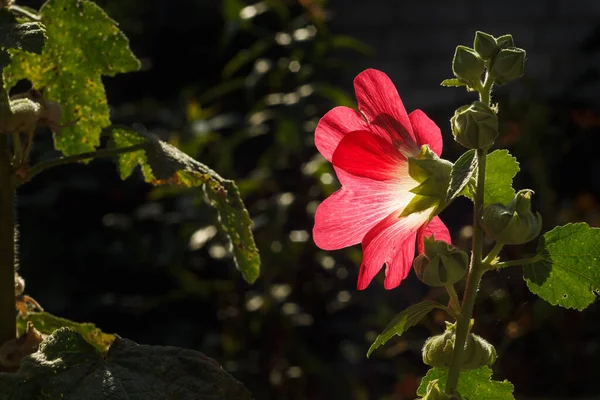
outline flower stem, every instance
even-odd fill
[[[83,160],[114,156],[117,155],[146,149],[148,145],[145,143],[141,143],[135,145],[119,148],[102,149],[91,152],[83,153],[76,155],[58,158],[41,162],[30,168],[26,175],[25,181],[29,181],[35,176],[44,171],[50,168],[71,163],[75,163]]]
[[[445,287],[449,295],[450,301],[450,308],[454,313],[455,318],[458,318],[458,315],[460,315],[460,302],[458,298],[456,290],[455,291],[454,285],[446,285]]]
[[[536,256],[528,258],[515,260],[511,261],[500,262],[493,265],[491,266],[495,269],[499,269],[512,266],[515,266],[531,264],[541,260],[543,258],[539,255],[536,255]]]
[[[483,260],[482,262],[487,265],[490,265],[498,255],[504,246],[504,244],[502,243],[497,242],[494,247],[490,252]]]
[[[469,272],[463,298],[461,313],[457,322],[455,343],[445,390],[446,394],[453,395],[456,390],[463,360],[464,350],[470,327],[470,323],[477,293],[481,279],[488,266],[482,262],[483,242],[483,231],[479,223],[483,212],[487,149],[476,149],[478,171],[477,182],[474,204],[473,229],[472,252]],[[481,102],[490,107],[491,101],[491,90],[494,80],[488,71],[483,85],[479,92]],[[496,246],[492,252],[499,252],[501,247]]]
[[[8,135],[0,135],[0,345],[6,342],[16,338],[15,278],[15,218],[14,214],[15,184],[13,170],[11,163],[11,154],[8,141]]]

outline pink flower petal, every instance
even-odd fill
[[[384,73],[380,71],[372,69],[367,69],[359,74],[354,81],[354,85],[359,108],[371,124],[380,114],[387,114],[394,120],[398,122],[402,132],[406,132],[414,141],[414,137],[410,121],[403,104],[394,85],[388,76]],[[392,135],[394,131],[390,130],[387,134]]]
[[[392,212],[404,208],[414,195],[408,192],[409,188],[414,187],[414,183],[408,183],[400,179],[384,181],[378,181],[356,176],[336,168],[336,172],[343,185],[342,188],[323,201],[316,210],[313,238],[318,247],[325,250],[334,250],[350,246],[361,242],[368,231]]]
[[[420,228],[418,234],[418,248],[419,254],[422,254],[424,249],[423,238],[433,235],[436,240],[444,241],[450,244],[452,243],[450,234],[448,229],[446,226],[438,216],[435,216],[429,223],[429,224]]]
[[[386,276],[384,282],[384,288],[389,289],[397,287],[410,271],[415,254],[415,235],[418,230],[427,220],[429,212],[413,213],[406,217],[400,218],[401,211],[395,211],[371,229],[365,236],[362,242],[363,258],[357,286],[359,290],[365,289],[382,267],[386,263]]]
[[[409,116],[418,146],[420,147],[425,144],[429,145],[430,149],[440,156],[442,152],[443,144],[440,128],[421,110],[414,110]]]
[[[332,109],[321,118],[317,126],[315,133],[315,144],[320,153],[330,162],[331,158],[339,142],[343,137],[347,133],[358,130],[363,130],[368,129],[368,124],[360,113],[353,109],[346,107],[340,106]]]
[[[393,179],[402,175],[401,169],[408,171],[407,160],[391,143],[369,131],[355,131],[345,135],[339,143],[332,157],[332,163],[337,167],[356,176],[360,176],[377,180],[388,180]]]

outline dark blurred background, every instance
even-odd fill
[[[392,77],[408,110],[422,109],[441,126],[445,141],[444,156],[453,162],[463,151],[453,142],[448,122],[455,108],[475,98],[460,88],[442,88],[438,83],[451,76],[451,60],[456,44],[472,45],[475,29],[497,35],[513,33],[516,45],[527,49],[526,78],[495,91],[502,118],[499,147],[508,148],[522,163],[516,187],[534,189],[546,229],[574,220],[600,226],[600,162],[596,156],[600,135],[600,2],[596,0],[475,1],[413,0],[268,0],[252,3],[242,0],[103,0],[98,2],[120,25],[143,64],[141,72],[104,79],[114,123],[138,123],[238,183],[252,217],[263,264],[261,277],[252,287],[243,282],[227,250],[227,240],[215,228],[215,212],[204,204],[201,189],[150,188],[138,175],[121,182],[111,160],[58,168],[43,174],[20,190],[21,268],[29,293],[52,313],[78,321],[93,321],[102,329],[147,344],[180,346],[200,350],[218,361],[252,391],[257,399],[413,399],[421,376],[426,372],[419,353],[425,337],[442,332],[445,315],[433,313],[421,324],[366,358],[367,347],[398,311],[425,298],[444,298],[444,293],[425,287],[412,275],[396,290],[384,291],[380,275],[365,292],[355,291],[360,254],[359,246],[336,252],[321,252],[311,240],[314,212],[319,202],[339,187],[332,169],[317,153],[312,140],[318,119],[336,104],[355,106],[351,79],[366,67],[381,69]],[[490,340],[499,350],[494,377],[514,382],[516,399],[600,399],[597,378],[600,372],[600,306],[592,305],[583,313],[552,307],[528,292],[518,268],[486,275],[476,307],[476,332]],[[470,203],[461,198],[442,214],[458,246],[469,247]],[[506,248],[505,259],[516,258],[533,249],[532,245]],[[38,135],[37,151],[42,155],[51,147],[49,136]],[[39,7],[41,1],[24,1],[20,4]]]

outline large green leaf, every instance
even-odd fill
[[[600,229],[589,227],[585,222],[556,227],[543,235],[540,239],[536,257],[541,260],[524,267],[523,272],[527,285],[531,291],[550,303],[555,305],[582,310],[594,302],[600,293]]]
[[[512,182],[514,177],[520,169],[516,158],[510,155],[508,150],[496,150],[488,155],[486,159],[486,171],[484,195],[484,207],[496,203],[501,203],[506,206],[513,198],[515,192],[512,186]],[[471,190],[466,190],[461,193],[473,200],[475,195]]]
[[[0,373],[0,398],[7,400],[63,399],[68,400],[162,400],[166,399],[243,400],[252,398],[243,385],[221,368],[215,361],[196,351],[172,347],[139,345],[127,339],[116,338],[107,353],[99,352],[74,331],[68,328],[61,328],[41,343],[38,351],[23,359],[19,370],[14,374]]]
[[[457,391],[462,400],[514,400],[513,392],[514,386],[506,380],[502,381],[491,381],[492,370],[488,366],[484,366],[478,369],[461,371],[457,387]],[[443,389],[446,385],[448,370],[440,368],[431,368],[423,379],[417,391],[417,395],[424,396],[427,394],[427,387],[430,382],[437,379],[439,387]]]
[[[450,181],[445,202],[449,203],[461,194],[475,173],[477,165],[477,159],[475,156],[475,150],[472,149],[462,154],[452,167]]]
[[[115,335],[104,333],[92,323],[79,323],[55,316],[46,312],[34,313],[30,312],[25,318],[19,314],[17,318],[17,328],[19,336],[25,333],[27,329],[27,323],[32,322],[35,328],[43,334],[51,334],[58,329],[64,327],[70,328],[82,335],[85,340],[96,348],[101,351],[106,351],[115,339]]]
[[[29,79],[35,88],[45,88],[44,96],[61,104],[63,108],[62,124],[78,121],[76,123],[63,129],[60,136],[55,136],[55,147],[68,155],[91,151],[98,146],[101,130],[110,124],[108,107],[104,87],[101,79],[102,75],[113,76],[118,73],[139,70],[140,63],[130,51],[128,40],[104,11],[91,1],[83,0],[49,0],[40,10],[42,22],[46,26],[47,41],[40,56],[22,51],[14,51],[11,65],[4,70],[4,78],[8,89],[21,79]]]
[[[146,180],[154,185],[171,184],[187,187],[204,186],[205,192],[210,204],[219,210],[219,220],[220,226],[230,239],[235,263],[247,282],[252,283],[258,278],[260,270],[260,259],[251,230],[252,222],[242,200],[238,189],[233,181],[224,179],[207,166],[195,160],[171,145],[157,139],[153,135],[138,133],[132,130],[114,129],[112,146],[121,147],[147,142],[148,146],[145,151],[118,155],[118,165],[121,177],[125,178],[130,175],[135,164],[140,164]]]
[[[393,320],[388,324],[384,330],[376,339],[369,349],[366,357],[370,357],[371,353],[384,344],[394,336],[400,336],[410,328],[415,325],[431,311],[435,308],[446,310],[448,309],[441,304],[433,301],[424,301],[410,306],[395,316]]]
[[[14,15],[5,7],[0,10],[0,47],[5,48],[22,50],[38,54],[41,54],[46,38],[44,26],[38,22],[31,22],[19,23]]]

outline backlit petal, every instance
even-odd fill
[[[407,161],[405,157],[389,142],[378,136],[368,131],[356,131],[345,135],[340,142],[333,155],[332,162],[336,167],[357,176],[367,177],[376,180],[386,180],[393,179],[400,176],[404,170],[408,173]]]
[[[420,228],[418,234],[418,248],[419,254],[422,254],[424,249],[423,238],[425,237],[429,237],[433,235],[436,240],[444,241],[450,244],[452,243],[450,234],[448,229],[446,226],[438,216],[436,216],[430,221],[428,225],[425,225]]]
[[[330,162],[331,158],[338,144],[345,134],[358,130],[363,130],[368,129],[368,125],[363,116],[355,110],[347,107],[340,106],[332,109],[321,118],[317,126],[315,133],[315,144],[320,153]]]
[[[371,229],[365,236],[362,242],[363,258],[357,286],[359,290],[365,289],[382,267],[386,263],[386,274],[384,285],[385,289],[391,289],[399,285],[402,280],[409,274],[415,254],[415,237],[418,230],[427,220],[429,212],[413,213],[406,217],[400,218],[401,211],[397,211],[391,214]]]
[[[414,196],[406,187],[415,186],[400,179],[384,181],[378,181],[355,176],[336,168],[336,173],[343,184],[342,188],[323,201],[316,210],[313,238],[317,246],[325,250],[332,250],[347,247],[361,242],[368,231],[392,212],[403,209]]]
[[[441,131],[439,127],[421,110],[414,110],[409,116],[417,143],[419,148],[425,144],[429,145],[429,148],[439,156],[441,155],[443,146]]]

